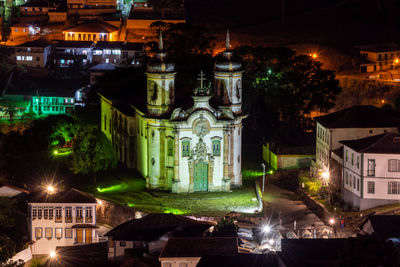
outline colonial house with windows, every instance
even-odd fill
[[[30,23],[17,23],[19,24],[12,25],[10,28],[10,36],[11,40],[23,39],[27,39],[28,38],[33,37],[38,34],[40,34],[40,28],[35,25],[36,24]]]
[[[64,30],[63,31],[63,39],[71,41],[118,41],[118,34],[119,28],[100,20],[96,19],[97,20],[90,20]]]
[[[355,140],[341,141],[343,145],[343,172],[342,195],[344,200],[352,204],[353,207],[363,210],[375,207],[381,205],[388,204],[400,201],[400,134],[387,133]]]
[[[101,63],[124,64],[129,65],[133,64],[135,66],[139,66],[140,60],[144,53],[144,43],[135,43],[113,42],[107,42],[102,41],[98,42],[93,50],[93,63]]]
[[[15,47],[15,57],[17,65],[21,65],[29,67],[40,68],[45,68],[47,65],[49,56],[51,52],[51,44],[47,41],[42,39],[38,39],[38,40],[26,42]]]
[[[76,90],[60,90],[48,91],[42,90],[36,95],[32,95],[32,101],[31,106],[34,113],[40,116],[45,115],[43,116],[54,115],[69,114],[73,111],[75,104],[75,98]]]
[[[400,46],[395,43],[385,43],[381,44],[375,44],[356,47],[359,49],[360,55],[367,61],[360,64],[360,72],[370,72],[397,68],[399,64],[400,52]]]
[[[93,196],[75,189],[51,193],[46,191],[32,193],[28,202],[28,208],[30,216],[28,224],[31,236],[32,246],[32,255],[38,255],[48,254],[56,250],[56,246],[69,246],[87,244],[98,242],[98,238],[96,230],[96,209],[97,201]]]
[[[73,64],[77,62],[83,67],[89,65],[92,61],[92,53],[94,45],[94,41],[67,41],[61,40],[56,42],[55,47],[54,64],[61,68],[69,67]]]
[[[101,129],[111,141],[116,151],[120,161],[128,167],[135,168],[146,178],[146,187],[154,189],[163,189],[178,193],[183,192],[208,191],[228,191],[233,187],[238,187],[242,185],[241,167],[241,144],[242,120],[247,117],[242,111],[242,64],[232,60],[232,51],[230,47],[229,33],[227,34],[226,49],[223,53],[223,59],[215,63],[214,72],[214,95],[210,95],[211,83],[207,84],[202,73],[199,78],[200,84],[194,91],[194,96],[179,95],[180,103],[175,102],[175,64],[167,61],[163,46],[162,38],[160,33],[159,50],[154,60],[147,65],[147,99],[140,98],[135,90],[126,94],[134,92],[130,97],[101,95]]]
[[[379,134],[386,133],[399,133],[400,119],[394,116],[391,112],[383,110],[373,106],[360,105],[344,109],[339,111],[315,118],[316,122],[316,168],[321,172],[328,172],[334,184],[339,188],[341,184],[341,166],[343,163],[343,149],[340,141],[345,140],[354,140]]]

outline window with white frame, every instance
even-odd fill
[[[66,207],[65,210],[65,222],[72,222],[72,207]]]
[[[367,184],[367,190],[368,194],[374,194],[375,192],[375,182],[373,181],[368,181]]]
[[[59,239],[63,237],[62,236],[63,228],[55,228],[55,238]]]
[[[45,230],[45,236],[47,239],[51,239],[52,237],[52,233],[53,229],[49,227],[46,227]]]
[[[352,176],[353,175],[349,174],[349,184],[351,188],[352,186]]]
[[[86,219],[85,217],[86,222],[92,223],[92,207],[86,207],[85,213]]]
[[[359,170],[360,164],[360,158],[361,157],[357,156],[357,161],[356,166]]]
[[[400,194],[400,182],[388,182],[388,194]]]
[[[37,212],[38,210],[38,217],[37,215],[38,219],[41,219],[43,215],[43,208],[42,207],[38,207]]]
[[[348,150],[346,150],[345,153],[345,161],[348,162]]]
[[[44,219],[48,219],[48,211],[49,211],[48,207],[44,207],[43,211],[43,215]]]
[[[32,61],[33,59],[33,57],[31,56],[26,56],[26,60],[28,61]]]
[[[108,55],[111,54],[111,50],[107,49],[104,49],[103,51],[103,55],[104,54]]]
[[[346,171],[345,176],[345,184],[348,184],[348,174]]]
[[[37,212],[37,208],[36,207],[32,207],[32,219],[36,219],[38,215]]]
[[[65,228],[65,238],[72,238],[72,228]]]
[[[49,219],[53,219],[54,215],[54,211],[53,207],[49,207]]]
[[[35,230],[35,238],[38,239],[42,238],[43,234],[42,232],[42,228],[40,227],[36,227]]]
[[[360,184],[360,179],[357,179],[357,191],[361,190],[360,189],[360,186],[359,188]]]
[[[394,159],[390,159],[388,162],[388,171],[391,172],[400,172],[400,160]]]

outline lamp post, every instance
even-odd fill
[[[329,205],[331,205],[331,192],[329,180],[330,180],[330,175],[329,171],[324,171],[321,175],[321,176],[326,184],[327,185],[328,193],[328,197]]]
[[[264,194],[265,184],[265,166],[266,168],[265,163],[260,164],[262,165],[263,169],[263,182],[262,191]]]

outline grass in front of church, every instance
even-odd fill
[[[135,174],[132,170],[118,170],[113,172],[99,174],[98,179],[98,187],[88,189],[100,198],[124,205],[129,206],[148,213],[155,212],[191,215],[204,216],[222,216],[232,211],[248,213],[252,213],[258,208],[253,180],[258,173],[248,170],[244,170],[243,175],[243,179],[244,183],[242,188],[233,189],[232,192],[204,192],[185,194],[174,194],[162,191],[147,191],[145,187],[145,181],[139,174]]]

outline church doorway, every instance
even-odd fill
[[[208,164],[204,162],[200,161],[201,162],[197,162],[194,167],[194,191],[207,191],[208,189]]]

